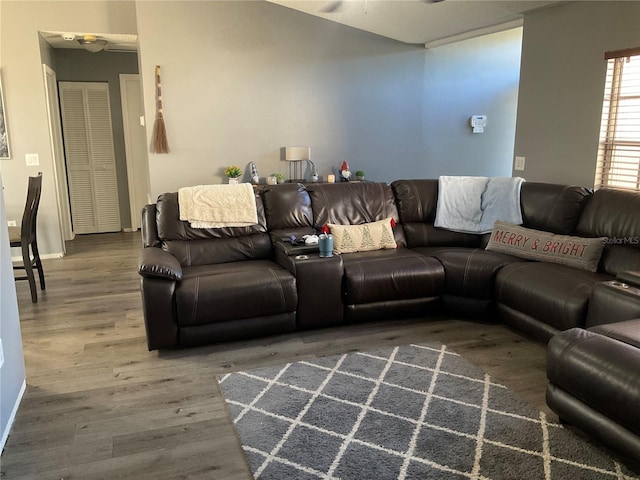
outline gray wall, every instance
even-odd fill
[[[15,410],[16,411],[25,387],[25,366],[23,357],[20,325],[15,286],[9,243],[5,205],[3,179],[0,172],[0,224],[0,333],[5,361],[0,370],[0,453],[3,448],[10,430]],[[2,22],[2,13],[0,8],[0,26]]]
[[[136,53],[101,52],[97,53],[91,53],[83,50],[55,49],[56,74],[58,81],[107,82],[109,86],[114,143],[121,222],[122,226],[126,228],[131,226],[131,217],[129,204],[126,157],[125,150],[119,74],[138,74],[138,58]]]
[[[427,51],[423,47],[403,44],[265,2],[138,2],[136,6],[147,119],[155,117],[153,66],[161,64],[165,120],[171,153],[149,156],[152,196],[187,185],[223,182],[222,169],[231,163],[246,168],[250,161],[255,161],[263,177],[276,171],[287,173],[287,165],[280,160],[280,148],[289,145],[309,145],[322,178],[336,169],[346,159],[353,170],[364,169],[369,180],[388,181],[399,178],[417,178],[457,172],[510,175],[521,34],[517,31]],[[473,136],[468,125],[470,114],[486,113],[491,122],[486,134]],[[152,138],[153,122],[147,122],[148,138]],[[200,37],[192,32],[208,32]]]
[[[262,177],[278,171],[288,176],[288,165],[280,159],[280,148],[289,145],[309,145],[321,176],[326,176],[346,159],[354,170],[364,168],[371,180],[386,180],[394,175],[390,167],[405,169],[404,160],[420,155],[421,113],[419,93],[422,87],[424,49],[395,42],[265,2],[223,2],[140,2],[136,3],[147,118],[154,117],[154,65],[161,65],[165,121],[171,153],[167,155],[151,155],[149,160],[152,195],[187,185],[222,182],[224,165],[235,164],[244,169],[254,160]],[[148,138],[152,138],[152,122],[148,122]],[[195,38],[193,32],[208,32]]]
[[[640,46],[640,2],[573,2],[533,12],[525,16],[515,147],[515,155],[526,156],[526,167],[523,176],[530,181],[542,181],[593,186],[595,172],[606,68],[605,51]]]
[[[425,67],[425,81],[423,89],[424,121],[424,155],[422,168],[416,169],[420,176],[433,179],[440,175],[511,176],[511,163],[513,155],[519,76],[522,28],[507,31],[441,47],[427,51]],[[488,122],[484,133],[473,134],[469,122],[473,114],[487,114]]]
[[[16,293],[7,228],[4,196],[0,194],[0,280],[0,333],[4,356],[4,363],[0,370],[0,452],[4,445],[17,407],[25,388],[25,367],[23,356],[21,333]],[[2,191],[2,178],[0,174],[0,191]]]

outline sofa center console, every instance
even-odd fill
[[[612,323],[636,318],[640,318],[640,289],[629,284],[618,280],[612,280],[595,284],[592,290],[590,300],[588,314],[586,320],[586,328],[607,323]]]
[[[317,246],[296,246],[280,241],[275,244],[276,262],[283,266],[296,277],[297,287],[301,297],[304,301],[298,303],[296,312],[298,329],[306,329],[333,326],[343,323],[343,308],[341,297],[343,266],[342,257],[337,255],[330,257],[319,257]]]

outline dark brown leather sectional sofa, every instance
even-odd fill
[[[542,231],[582,237],[604,237],[605,248],[596,272],[484,250],[490,236],[459,233],[434,227],[438,193],[438,180],[399,180],[391,183],[288,184],[255,188],[259,224],[247,228],[195,229],[179,219],[177,193],[160,194],[156,204],[144,207],[142,224],[143,244],[139,264],[145,323],[149,350],[218,342],[377,319],[391,319],[409,315],[427,317],[436,309],[504,322],[546,342],[560,332],[564,332],[550,347],[548,402],[553,410],[629,457],[640,457],[640,408],[620,416],[614,412],[640,401],[640,321],[631,324],[622,336],[606,325],[640,317],[640,277],[640,194],[612,189],[591,190],[583,187],[525,182],[521,189],[522,226]],[[359,225],[389,218],[397,220],[392,232],[399,248],[346,254],[321,259],[313,247],[293,245],[281,239],[315,233],[325,224]],[[581,343],[581,349],[570,335],[601,339]],[[589,392],[602,389],[604,399],[595,400]],[[594,426],[588,422],[599,416]]]

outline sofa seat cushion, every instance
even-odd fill
[[[590,331],[606,336],[635,347],[638,349],[638,355],[640,355],[640,318],[634,318],[634,319],[600,325],[589,328]]]
[[[343,289],[344,303],[348,305],[409,299],[436,297],[441,295],[444,284],[444,270],[441,264],[437,260],[403,248],[392,250],[384,250],[346,254],[342,255],[344,267]]]
[[[442,248],[431,255],[443,264],[445,272],[445,294],[480,299],[493,299],[495,277],[500,268],[515,262],[523,262],[524,260],[510,255],[487,251],[477,248]]]
[[[559,330],[564,330],[578,326],[584,326],[587,313],[587,308],[590,295],[595,283],[612,279],[606,274],[588,272],[561,265],[539,262],[518,262],[504,266],[498,273],[496,277],[496,301],[528,316],[542,320],[547,324]]]
[[[598,332],[576,328],[555,335],[549,343],[547,351],[547,376],[550,383],[558,387],[588,406],[640,436],[640,417],[638,413],[638,402],[640,402],[640,352],[635,345],[606,336],[606,331]],[[633,326],[637,331],[640,326],[640,321],[636,320]]]
[[[192,326],[292,312],[296,311],[297,301],[296,280],[290,273],[275,263],[267,260],[259,260],[183,268],[183,281],[177,284],[175,293],[177,316],[180,326]]]

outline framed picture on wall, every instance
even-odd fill
[[[9,141],[6,124],[6,118],[4,102],[1,72],[0,73],[0,159],[10,159],[10,154]]]

